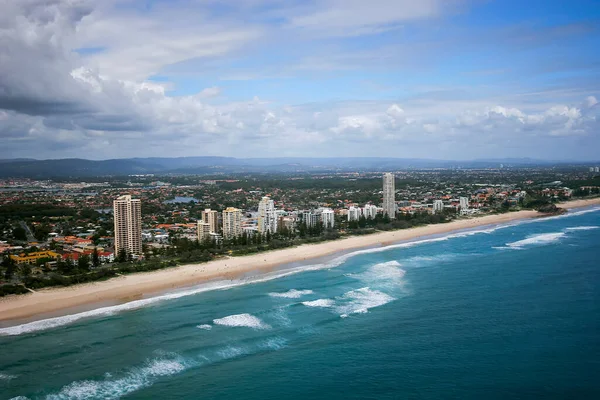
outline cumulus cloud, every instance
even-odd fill
[[[584,138],[588,144],[597,143],[599,104],[594,95],[578,99],[578,105],[559,103],[541,109],[486,99],[462,103],[446,98],[317,103],[298,105],[276,103],[248,94],[248,100],[228,101],[220,85],[208,84],[194,95],[172,96],[173,83],[149,79],[165,67],[193,58],[209,58],[229,54],[260,37],[261,28],[211,24],[198,27],[180,11],[181,24],[170,34],[164,19],[156,19],[156,15],[115,15],[108,13],[106,4],[87,0],[0,0],[0,104],[0,134],[3,144],[0,157],[70,157],[105,158],[135,156],[219,155],[248,156],[305,155],[333,156],[350,155],[431,156],[432,145],[458,149],[447,157],[463,154],[466,140],[472,147],[491,152],[497,143],[507,140],[521,142],[523,151],[549,139]],[[442,8],[440,1],[404,2],[405,7],[378,0],[379,7],[365,7],[361,1],[344,2],[344,9],[353,11],[345,18],[335,17],[331,25],[339,30],[373,29],[402,21],[436,15]],[[332,0],[317,9],[305,8],[289,21],[298,29],[317,29],[342,3]],[[121,35],[119,26],[133,35]]]

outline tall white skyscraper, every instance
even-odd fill
[[[264,196],[259,203],[258,212],[258,229],[259,233],[264,234],[268,232],[275,233],[277,229],[277,220],[274,202],[268,196]]]
[[[385,173],[383,177],[383,209],[384,215],[388,215],[390,219],[394,219],[396,216],[395,190],[395,178],[394,174],[390,173]]]
[[[335,221],[334,217],[334,213],[333,209],[325,208],[321,210],[321,222],[323,223],[323,227],[327,229],[328,228],[333,228],[334,226]]]
[[[433,205],[433,209],[434,213],[442,212],[444,208],[444,205],[442,200],[434,200]]]
[[[359,220],[361,215],[361,211],[360,208],[352,206],[348,209],[348,221],[357,221]]]
[[[459,200],[459,204],[461,209],[468,209],[469,207],[469,199],[466,197],[460,197]]]
[[[141,201],[138,199],[132,199],[130,195],[119,196],[113,203],[114,219],[115,253],[117,255],[124,250],[128,254],[137,256],[142,254]]]
[[[242,234],[242,225],[241,227],[242,214],[241,210],[231,207],[226,208],[222,213],[223,225],[223,237],[227,239],[239,236]]]
[[[372,218],[370,219],[375,219],[377,214],[377,206],[369,204],[367,204],[363,209],[363,214],[367,219]]]
[[[217,233],[219,232],[218,225],[218,213],[216,210],[206,209],[202,212],[201,216],[203,221],[203,222],[209,224],[210,228],[210,233]]]

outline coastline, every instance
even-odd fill
[[[59,288],[48,288],[30,294],[8,296],[0,300],[0,322],[27,319],[34,319],[50,314],[95,304],[120,304],[149,297],[154,294],[196,285],[220,278],[225,279],[233,279],[252,273],[266,273],[286,264],[301,263],[343,252],[413,240],[424,237],[449,233],[489,225],[501,224],[519,220],[536,218],[545,216],[536,211],[524,210],[510,213],[489,215],[453,221],[449,223],[424,226],[401,230],[382,232],[364,236],[354,236],[338,240],[312,244],[238,257],[230,257],[199,264],[191,264],[150,272],[121,276],[109,280]],[[581,208],[600,204],[600,198],[576,200],[560,204],[562,208]]]

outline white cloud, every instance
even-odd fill
[[[172,83],[148,80],[167,66],[200,57],[209,58],[229,54],[262,36],[262,28],[225,21],[221,24],[207,22],[211,17],[202,13],[197,23],[181,9],[158,19],[157,12],[141,15],[130,12],[113,15],[109,4],[82,0],[0,0],[0,119],[0,137],[3,142],[3,157],[19,156],[104,158],[160,155],[167,156],[208,154],[242,156],[304,155],[382,155],[412,157],[432,156],[431,149],[438,145],[449,150],[448,156],[461,156],[467,148],[488,151],[508,139],[524,150],[543,151],[549,138],[560,140],[578,138],[586,149],[598,144],[598,102],[594,96],[578,97],[576,105],[556,101],[542,105],[516,101],[515,97],[504,99],[485,98],[457,100],[438,93],[405,100],[338,102],[289,105],[269,102],[255,96],[246,101],[228,101],[220,86],[211,86],[187,96],[171,96]],[[320,30],[331,17],[331,27],[340,32],[386,28],[403,21],[437,15],[443,9],[439,1],[352,1],[344,4],[331,0],[313,8],[300,7],[292,21],[297,29]],[[357,54],[341,61],[368,62],[368,55]],[[100,50],[85,52],[80,48],[95,48]]]

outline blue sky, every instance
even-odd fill
[[[0,157],[56,158],[73,156],[96,159],[136,156],[385,156],[460,159],[511,157],[530,157],[548,159],[596,159],[600,141],[600,76],[600,2],[588,0],[559,1],[425,0],[239,0],[233,1],[199,0],[140,1],[132,0],[31,0],[4,4],[5,14],[0,21],[0,95],[0,134],[6,145]]]

